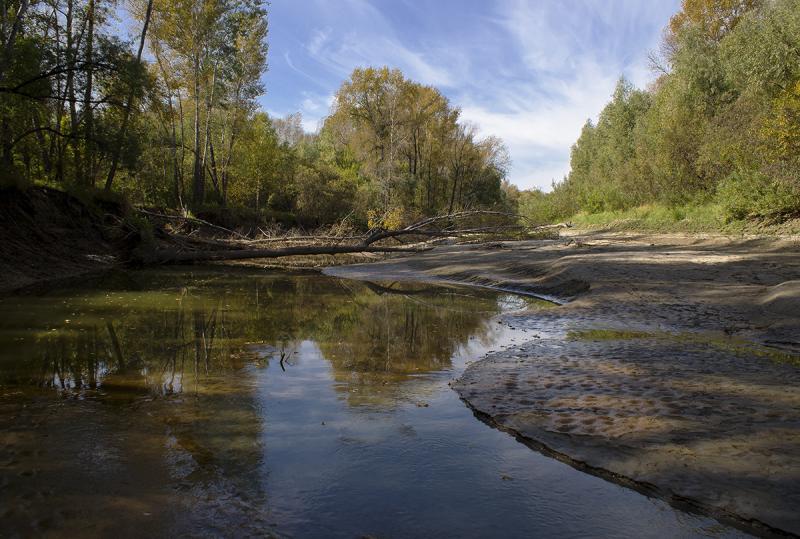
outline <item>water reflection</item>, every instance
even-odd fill
[[[0,483],[4,488],[1,529],[22,535],[63,534],[77,521],[93,535],[118,534],[131,529],[163,535],[166,529],[179,533],[228,534],[230,525],[259,534],[272,529],[263,467],[270,440],[265,434],[264,382],[258,373],[274,367],[271,376],[288,375],[302,367],[310,349],[327,360],[331,374],[323,377],[345,405],[378,404],[391,407],[401,400],[398,387],[432,371],[448,370],[454,351],[472,338],[491,340],[490,317],[500,309],[496,295],[452,289],[359,284],[311,275],[281,276],[204,269],[112,274],[72,290],[0,300],[0,464]]]
[[[522,298],[474,289],[357,283],[313,275],[276,275],[233,270],[197,269],[113,274],[72,290],[0,300],[0,536],[257,536],[286,534],[305,537],[422,536],[681,535],[706,535],[707,520],[691,517],[530,451],[510,437],[478,422],[447,386],[447,379],[468,360],[523,335],[491,318],[502,311],[536,305]]]
[[[44,386],[79,396],[134,398],[147,393],[160,395],[203,391],[205,382],[219,375],[240,372],[245,365],[262,365],[277,360],[284,370],[295,360],[296,348],[304,341],[314,341],[330,362],[343,392],[388,391],[389,387],[421,373],[448,369],[454,351],[471,337],[487,340],[490,330],[488,319],[499,311],[496,295],[451,289],[353,283],[306,276],[238,279],[211,271],[188,274],[178,272],[142,273],[124,280],[121,288],[109,290],[103,282],[98,293],[80,289],[57,297],[8,298],[0,303],[3,316],[0,359],[0,382],[5,386]]]

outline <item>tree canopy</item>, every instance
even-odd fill
[[[123,193],[135,204],[250,216],[259,220],[275,220],[286,224],[323,225],[348,217],[357,225],[397,225],[422,215],[459,209],[497,207],[505,202],[500,186],[508,167],[508,154],[499,138],[479,138],[474,127],[460,121],[460,112],[437,89],[408,80],[399,71],[386,68],[357,68],[339,90],[330,115],[316,134],[305,133],[299,113],[276,119],[259,110],[257,99],[266,92],[261,78],[267,68],[268,28],[266,4],[258,0],[129,0],[124,6],[140,30],[134,43],[119,39],[112,20],[119,3],[108,0],[2,0],[0,27],[0,164],[4,181],[51,185],[72,189],[100,189]]]
[[[774,220],[800,215],[800,0],[683,0],[681,11],[672,17],[664,35],[663,58],[656,62],[662,73],[648,90],[638,90],[622,78],[596,123],[588,121],[572,149],[570,174],[549,193],[522,193],[521,199],[531,218],[563,219],[577,212],[617,211],[652,202],[669,205],[711,202],[721,205],[728,219],[760,218]]]
[[[407,79],[400,71],[386,67],[357,67],[337,91],[330,111],[317,133],[305,133],[299,113],[276,119],[259,109],[268,54],[268,12],[261,0],[126,0],[137,33],[130,43],[119,37],[115,24],[119,2],[108,0],[0,0],[0,176],[3,182],[122,193],[135,204],[315,227],[347,219],[356,227],[399,226],[421,217],[467,209],[521,207],[533,221],[560,219],[578,212],[620,210],[654,202],[670,205],[714,201],[730,219],[758,218],[781,219],[800,214],[800,0],[684,0],[665,30],[660,56],[653,61],[660,75],[648,89],[638,89],[622,77],[596,121],[587,121],[571,151],[571,172],[549,192],[516,192],[505,181],[511,160],[501,139],[483,136],[438,89]]]

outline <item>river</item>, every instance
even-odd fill
[[[514,310],[559,308],[542,301],[484,289],[349,281],[315,274],[269,273],[238,269],[196,268],[115,272],[58,290],[0,298],[0,537],[189,536],[398,537],[738,537],[744,534],[706,517],[685,513],[657,500],[580,471],[534,451],[478,420],[447,384],[483,354],[531,339],[527,330],[502,323],[497,315]]]

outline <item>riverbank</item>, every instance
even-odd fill
[[[759,534],[800,533],[800,407],[800,338],[800,260],[798,239],[782,238],[579,233],[557,240],[495,244],[494,248],[459,246],[443,247],[425,254],[362,265],[328,268],[327,274],[365,280],[405,280],[458,282],[544,295],[565,303],[557,309],[504,316],[503,323],[531,329],[536,339],[474,362],[452,386],[479,416],[578,467],[740,525]]]
[[[235,234],[208,222],[190,219],[166,226],[163,219],[149,217],[146,212],[138,213],[121,199],[98,191],[80,196],[48,187],[0,187],[0,295],[65,286],[97,274],[125,267],[156,266],[149,254],[161,246],[172,247],[182,239],[176,232],[182,227],[191,228],[192,237],[213,241],[221,232]],[[334,264],[348,264],[378,260],[383,256],[373,253],[350,253],[337,255],[298,256],[252,261],[232,261],[227,264],[281,270],[316,269]]]
[[[329,274],[361,280],[455,282],[544,296],[562,304],[558,309],[504,315],[501,322],[536,336],[530,341],[490,355],[471,365],[453,386],[482,419],[579,468],[763,533],[782,531],[800,534],[795,508],[800,506],[800,407],[798,358],[800,354],[800,241],[796,238],[621,234],[569,232],[558,239],[439,247],[433,251],[400,258],[371,254],[330,257],[282,258],[280,263],[252,259],[247,266],[286,268],[361,261],[372,263],[326,269]],[[114,218],[114,212],[94,212],[74,197],[56,190],[35,189],[0,198],[0,292],[82,276],[119,266],[140,242]]]
[[[53,286],[107,270],[120,265],[131,248],[138,240],[120,226],[122,209],[113,203],[97,203],[94,208],[65,191],[41,187],[22,189],[12,187],[0,189],[0,294],[40,286]]]
[[[130,207],[123,198],[97,191],[77,195],[46,187],[0,187],[0,295],[65,286],[95,274],[125,267],[159,266],[161,262],[156,256],[159,250],[194,251],[211,246],[233,249],[252,250],[259,248],[258,241],[249,241],[241,234],[206,221],[177,214],[169,215]],[[383,253],[351,252],[342,254],[295,255],[272,258],[226,261],[225,265],[284,270],[315,270],[335,264],[350,264],[384,259]],[[267,239],[265,245],[276,248],[297,247],[296,231],[284,231],[279,229],[270,230],[286,236]],[[245,241],[240,244],[223,242],[227,236]],[[310,245],[315,245],[313,236],[304,236]]]

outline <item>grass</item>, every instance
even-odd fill
[[[583,340],[594,341],[619,340],[646,339],[655,338],[657,334],[650,332],[629,330],[607,329],[588,329],[586,330],[569,330],[565,339],[579,341]]]
[[[585,213],[579,213],[569,219],[575,226],[581,228],[612,228],[618,230],[630,230],[660,232],[713,232],[718,231],[730,225],[724,222],[721,207],[715,204],[678,206],[674,207],[650,204],[626,210],[612,211],[591,214]]]
[[[760,221],[752,221],[740,220],[726,221],[723,207],[715,202],[699,205],[668,206],[656,204],[645,205],[625,210],[594,213],[579,213],[566,220],[579,229],[617,231],[632,231],[662,233],[678,232],[691,233],[758,234],[800,234],[800,220],[787,221],[779,224]]]

